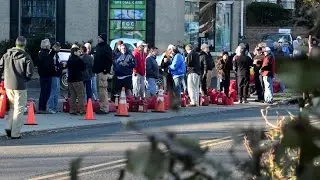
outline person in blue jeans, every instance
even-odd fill
[[[87,100],[90,99],[92,99],[93,94],[92,91],[92,81],[91,81],[93,74],[92,70],[93,64],[93,58],[90,54],[89,56],[86,46],[83,46],[80,48],[82,53],[81,58],[82,60],[85,64],[86,68],[83,72],[84,84],[86,92],[86,96]]]
[[[169,70],[172,75],[174,84],[172,85],[174,86],[173,89],[174,93],[173,96],[178,102],[179,105],[182,83],[184,80],[185,75],[186,71],[186,67],[183,54],[182,56],[176,46],[173,46],[170,51],[172,58],[173,56],[171,64],[169,67]]]
[[[41,43],[41,49],[38,54],[39,58],[38,65],[38,73],[40,77],[40,87],[39,108],[38,106],[39,113],[47,114],[48,113],[47,108],[47,103],[50,96],[51,91],[52,77],[54,73],[54,65],[53,60],[51,55],[50,57],[50,49],[51,45],[49,39],[43,39]]]
[[[147,57],[146,62],[146,78],[147,82],[146,87],[147,96],[150,97],[156,95],[157,88],[156,87],[156,82],[159,77],[159,67],[156,60],[156,56],[158,55],[158,48],[154,47],[152,49],[151,47],[151,52],[149,56]]]
[[[47,105],[48,113],[54,114],[58,112],[59,111],[58,107],[58,103],[60,95],[60,77],[62,73],[62,68],[59,62],[59,58],[58,54],[59,50],[60,52],[61,46],[59,42],[57,42],[53,45],[50,55],[53,60],[54,66],[54,73],[52,77],[51,87],[51,91],[49,99]]]
[[[98,99],[97,85],[97,81],[96,74],[92,73],[91,83],[92,87],[91,85],[92,89],[92,96],[93,100],[97,101]],[[84,45],[87,49],[87,54],[89,54],[93,59],[94,57],[92,53],[92,47],[90,43],[85,43]]]

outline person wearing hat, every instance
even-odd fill
[[[136,97],[144,97],[145,89],[145,69],[146,64],[145,62],[146,58],[146,54],[144,52],[144,48],[146,45],[143,41],[139,41],[137,44],[135,49],[132,54],[135,59],[136,63],[136,66],[133,70],[132,82],[133,84],[133,95]]]
[[[147,86],[146,84],[147,96],[150,97],[156,95],[156,82],[159,77],[159,69],[158,64],[156,60],[156,56],[158,55],[158,49],[157,47],[153,47],[149,50],[151,51],[149,56],[147,57],[146,62],[146,74]]]
[[[84,82],[83,84],[84,78],[83,73],[86,68],[86,66],[82,59],[80,58],[81,52],[79,47],[74,45],[72,49],[71,47],[71,55],[68,60],[67,64],[68,70],[68,87],[70,95],[70,114],[75,115],[77,115],[77,107],[79,107],[80,114],[84,114],[85,112],[84,106],[85,104],[85,95]],[[76,101],[76,100],[78,99],[78,105]]]
[[[50,55],[52,59],[54,66],[54,72],[52,78],[51,87],[51,91],[49,99],[47,104],[48,112],[52,114],[54,114],[58,112],[58,102],[60,95],[60,77],[62,73],[62,68],[59,60],[59,56],[58,54],[61,48],[61,44],[58,42],[56,42],[52,47],[51,52],[50,50]]]
[[[264,56],[261,68],[261,75],[263,80],[264,86],[264,99],[265,103],[273,104],[273,79],[275,76],[275,63],[276,63],[274,58],[269,47],[266,47],[262,50],[264,50]]]
[[[263,52],[262,47],[256,47],[255,52],[254,50],[254,55],[255,55],[253,59],[254,76],[255,88],[257,95],[257,99],[254,101],[259,102],[264,101],[263,90],[262,81],[260,71],[264,57],[264,56]]]
[[[112,50],[109,44],[107,44],[107,35],[105,34],[100,34],[97,38],[98,43],[96,47],[96,52],[94,55],[93,73],[97,74],[98,93],[99,99],[100,110],[95,113],[100,114],[105,114],[109,113],[108,88],[108,74],[110,74],[111,68],[113,63],[112,54]]]
[[[0,75],[4,81],[4,86],[6,89],[6,94],[8,98],[8,101],[10,108],[7,118],[8,122],[5,129],[6,134],[9,138],[14,139],[20,139],[21,137],[20,131],[23,126],[23,121],[24,109],[27,103],[27,83],[31,78],[34,72],[34,67],[33,62],[29,54],[25,50],[27,43],[26,37],[20,36],[15,40],[16,47],[7,50],[0,60]]]

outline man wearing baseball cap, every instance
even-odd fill
[[[136,46],[136,48],[133,52],[133,56],[134,56],[136,62],[136,66],[133,70],[132,82],[133,86],[133,95],[137,97],[143,97],[145,92],[145,81],[146,61],[145,63],[146,57],[147,56],[144,52],[144,46],[147,44],[142,41],[139,41]]]

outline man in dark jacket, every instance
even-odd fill
[[[109,44],[105,43],[107,42],[107,38],[106,34],[102,34],[97,37],[98,44],[96,47],[96,52],[94,56],[94,59],[93,72],[97,74],[97,79],[99,96],[100,106],[100,111],[96,112],[98,114],[106,114],[109,112],[108,91],[108,74],[110,74],[111,67],[113,62],[112,57],[112,49],[111,49]]]
[[[47,105],[48,103],[48,112],[52,114],[54,114],[58,112],[58,102],[60,95],[60,78],[62,73],[62,69],[61,65],[59,61],[59,57],[58,53],[60,50],[61,46],[59,42],[56,42],[53,46],[51,51],[50,53],[50,57],[51,57],[54,64],[54,73],[52,77],[51,90],[50,96]]]
[[[215,67],[213,61],[212,57],[210,53],[209,46],[206,44],[202,44],[201,47],[200,59],[201,67],[201,80],[200,78],[201,84],[201,88],[202,94],[208,95],[207,94],[207,89],[211,87],[212,77],[213,68]]]
[[[54,64],[53,55],[50,55],[50,49],[51,45],[49,39],[43,39],[41,43],[41,50],[39,51],[38,72],[38,73],[40,77],[40,87],[39,108],[38,106],[39,113],[48,113],[47,104],[48,101],[51,93],[52,79],[55,73],[55,68]]]
[[[17,139],[21,138],[20,130],[23,126],[23,117],[25,105],[27,104],[27,96],[26,83],[30,80],[32,76],[34,71],[34,67],[33,62],[31,58],[27,52],[25,52],[26,43],[27,43],[26,39],[22,35],[16,39],[16,47],[9,49],[3,56],[0,60],[0,75],[4,81],[4,85],[6,88],[6,93],[9,100],[10,108],[11,106],[8,116],[8,123],[5,130],[8,137],[10,137],[13,139]]]
[[[199,101],[200,81],[200,75],[201,71],[200,66],[200,61],[198,53],[194,50],[193,49],[192,44],[191,46],[190,44],[185,47],[186,52],[188,53],[186,61],[187,67],[187,79],[188,93],[190,97],[191,101],[190,106],[197,106],[199,105]]]
[[[235,70],[237,74],[237,78],[239,101],[241,104],[244,100],[244,103],[248,103],[248,102],[247,98],[249,89],[250,71],[250,66],[252,66],[252,59],[248,56],[246,55],[246,51],[244,47],[241,47],[240,52],[240,56],[237,57],[234,62],[234,70]]]
[[[156,47],[152,47],[154,48],[151,48],[151,54],[147,57],[146,62],[146,71],[147,87],[146,85],[147,90],[147,94],[150,98],[150,96],[154,96],[156,93],[156,82],[159,77],[159,67],[156,60],[156,56],[158,55],[158,50]]]
[[[261,76],[260,71],[264,57],[264,55],[262,51],[262,47],[257,47],[255,50],[255,55],[253,59],[254,60],[253,64],[254,70],[254,76],[255,88],[257,93],[258,99],[256,99],[256,102],[264,101],[263,88],[262,84],[262,80]]]
[[[81,58],[83,62],[84,62],[86,67],[84,71],[83,72],[84,83],[87,99],[92,99],[93,94],[92,91],[92,82],[91,80],[93,76],[92,68],[93,66],[93,57],[87,53],[89,52],[85,46],[82,46],[81,49]]]
[[[80,114],[84,114],[85,113],[85,109],[84,108],[85,102],[84,100],[85,96],[83,80],[84,80],[83,76],[83,72],[85,69],[85,63],[81,60],[80,55],[81,53],[79,47],[75,46],[74,45],[72,49],[71,47],[71,55],[67,63],[68,71],[68,85],[70,96],[70,114],[75,115],[77,115],[77,107],[79,107]],[[78,106],[76,102],[76,101],[78,98]]]

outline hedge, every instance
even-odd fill
[[[260,2],[252,2],[247,6],[246,13],[246,17],[247,25],[252,26],[283,26],[290,25],[292,22],[292,14],[290,10],[285,9],[280,5],[274,3]]]

